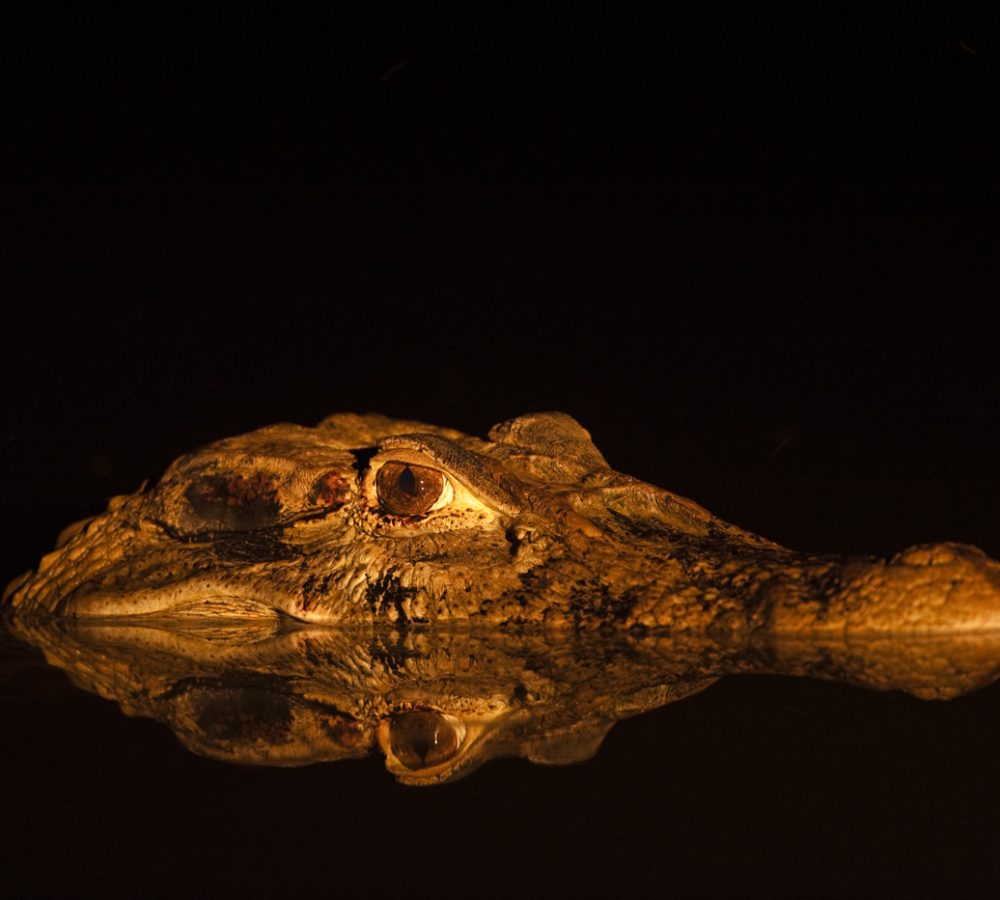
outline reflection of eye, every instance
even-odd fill
[[[402,516],[420,516],[445,505],[451,498],[453,491],[450,484],[441,471],[429,467],[396,462],[386,462],[378,471],[376,478],[376,490],[380,504],[387,513]]]
[[[464,726],[459,722],[434,711],[411,711],[394,716],[390,723],[390,746],[393,754],[407,769],[416,770],[432,767],[448,760],[456,754],[464,736]]]

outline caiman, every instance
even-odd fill
[[[798,553],[728,524],[687,499],[612,470],[581,425],[561,412],[525,415],[495,426],[484,441],[451,429],[376,415],[334,414],[312,428],[283,423],[213,443],[175,461],[154,488],[112,499],[105,513],[66,528],[39,567],[10,584],[3,598],[12,616],[199,618],[206,620],[281,618],[312,624],[391,625],[395,628],[453,623],[562,629],[726,635],[923,634],[1000,629],[1000,564],[972,546],[945,543],[912,547],[887,560]]]

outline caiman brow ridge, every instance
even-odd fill
[[[112,499],[104,513],[64,530],[57,549],[42,558],[36,570],[9,583],[3,602],[13,616],[208,618],[240,621],[269,616],[320,624],[381,624],[432,628],[450,623],[641,633],[813,635],[926,634],[1000,630],[1000,564],[972,546],[953,543],[918,545],[887,560],[798,553],[723,521],[689,500],[611,470],[583,427],[563,413],[532,413],[495,426],[484,440],[447,428],[374,414],[330,415],[314,429],[284,423],[215,442],[178,459],[151,490]],[[434,467],[456,488],[419,515],[391,515],[376,498],[378,468],[390,461]]]

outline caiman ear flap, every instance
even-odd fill
[[[494,442],[527,449],[546,456],[575,463],[588,471],[610,467],[592,441],[589,432],[570,416],[560,412],[545,412],[525,415],[494,426],[489,433],[490,440]]]

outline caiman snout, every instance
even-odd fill
[[[934,633],[1000,630],[1000,564],[975,547],[954,542],[912,546],[886,561],[847,560],[826,581],[828,592],[810,595],[791,590],[774,602],[769,626],[777,633],[837,632],[848,633]]]

